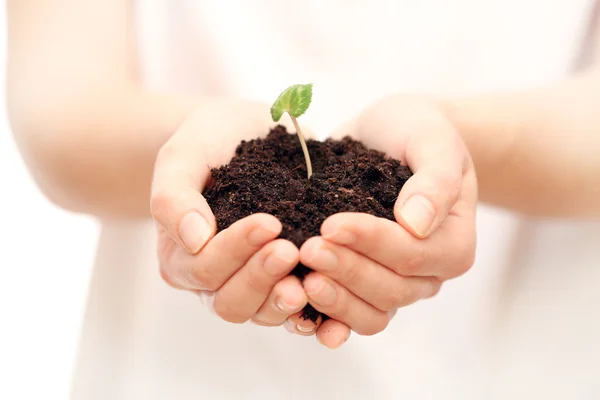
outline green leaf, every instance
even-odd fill
[[[271,108],[271,115],[274,122],[278,122],[285,111],[296,119],[306,112],[312,100],[312,84],[298,84],[291,86],[281,93]]]

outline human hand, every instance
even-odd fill
[[[320,342],[331,348],[339,347],[349,337],[351,330],[362,335],[373,335],[385,329],[398,308],[435,295],[444,281],[460,276],[468,270],[474,262],[476,238],[475,229],[475,215],[477,199],[477,183],[472,160],[462,139],[440,109],[431,101],[394,95],[377,102],[335,136],[339,137],[349,135],[370,147],[382,151],[408,165],[414,174],[402,188],[394,208],[396,222],[362,213],[340,213],[327,218],[322,225],[321,236],[309,239],[300,249],[300,261],[315,271],[302,282],[310,304],[319,311],[331,317],[318,327],[316,334]]]
[[[186,120],[161,149],[156,160],[151,195],[151,213],[158,226],[158,255],[161,277],[173,287],[197,293],[214,313],[228,322],[241,323],[251,319],[257,324],[273,326],[282,324],[289,316],[302,310],[308,301],[299,280],[289,274],[299,261],[299,250],[291,242],[278,238],[283,226],[275,217],[265,214],[254,214],[238,221],[216,235],[216,223],[213,213],[201,193],[210,177],[210,168],[228,163],[240,141],[265,136],[273,125],[266,105],[247,102],[214,101],[201,107]]]

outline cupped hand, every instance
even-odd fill
[[[459,134],[436,103],[426,99],[400,96],[391,96],[376,103],[334,136],[340,137],[347,135],[362,141],[369,147],[379,150],[409,166],[414,174],[403,187],[394,206],[395,221],[360,213],[339,213],[328,218],[323,223],[320,236],[309,239],[300,249],[300,261],[315,271],[302,282],[310,304],[319,311],[331,317],[317,329],[317,339],[329,348],[338,347],[346,341],[352,330],[361,335],[372,335],[385,330],[397,309],[437,294],[443,282],[464,274],[474,263],[476,239],[475,221],[477,198],[477,183],[473,162]]]
[[[299,250],[291,242],[278,238],[283,226],[275,217],[265,214],[254,214],[238,221],[217,234],[215,217],[201,193],[210,178],[210,168],[228,163],[240,141],[265,136],[274,125],[270,118],[268,106],[259,103],[224,101],[210,101],[191,115],[160,150],[155,163],[151,197],[151,213],[158,226],[158,255],[161,277],[173,287],[197,293],[212,312],[228,322],[241,323],[251,320],[260,325],[273,326],[280,325],[291,315],[300,311],[307,303],[306,295],[299,280],[289,274],[299,261]]]

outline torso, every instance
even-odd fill
[[[205,310],[196,296],[169,288],[159,277],[155,254],[154,228],[151,223],[105,223],[99,247],[74,383],[74,399],[153,399],[240,398],[455,399],[514,398],[527,392],[530,398],[600,398],[600,348],[595,344],[600,334],[600,323],[594,321],[594,304],[600,304],[599,224],[524,222],[509,213],[481,206],[478,224],[478,254],[476,264],[468,274],[447,284],[437,297],[401,310],[387,330],[373,337],[353,336],[340,351],[328,352],[314,340],[290,335],[282,329],[226,324]],[[156,89],[195,91],[271,101],[290,83],[314,82],[315,100],[303,121],[323,137],[378,97],[393,92],[465,93],[491,89],[507,89],[545,83],[568,73],[578,55],[591,0],[556,0],[550,8],[546,0],[509,0],[501,2],[474,0],[318,1],[288,2],[269,0],[236,3],[234,12],[226,9],[230,2],[140,0],[138,16],[143,71],[147,85]]]

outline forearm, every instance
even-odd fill
[[[600,216],[600,114],[597,109],[600,102],[600,74],[591,72],[547,87],[518,93],[494,94],[444,101],[443,106],[454,124],[465,140],[474,160],[478,177],[481,201],[533,215],[568,216]]]
[[[101,216],[132,216],[149,215],[149,190],[154,158],[159,148],[177,128],[186,114],[196,106],[197,100],[175,95],[150,95],[142,92],[138,75],[130,0],[59,0],[51,2],[38,2],[30,0],[8,0],[8,37],[7,100],[10,124],[18,145],[35,179],[46,196],[59,205],[73,211],[90,213]]]
[[[17,131],[17,142],[34,178],[45,195],[60,207],[76,212],[88,213],[101,217],[149,217],[149,196],[154,160],[160,147],[178,127],[188,113],[199,103],[194,99],[181,96],[144,93],[136,88],[120,87],[101,93],[93,93],[79,99],[80,105],[62,108],[59,112],[45,113],[34,111],[27,114],[32,118],[13,118],[13,129]]]

